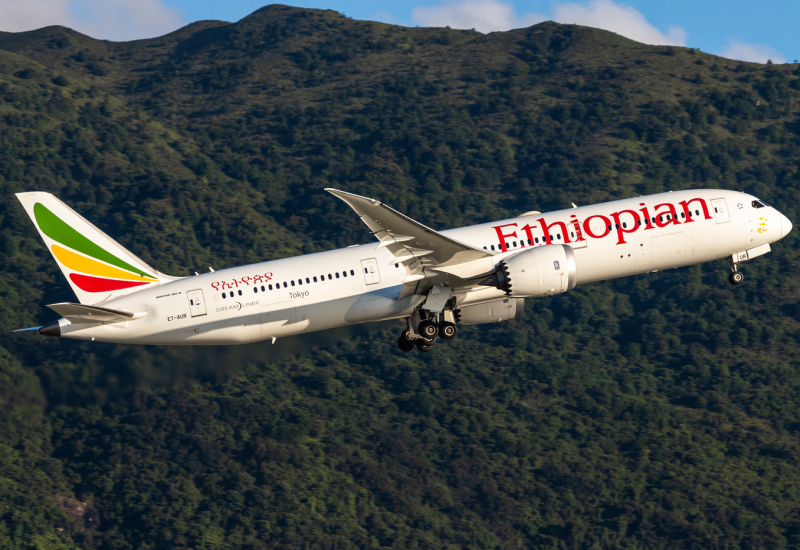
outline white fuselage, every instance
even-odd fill
[[[366,322],[408,317],[425,298],[416,294],[397,300],[409,271],[386,249],[372,243],[340,249],[210,272],[153,287],[99,304],[117,310],[146,313],[143,317],[127,322],[85,325],[61,325],[63,337],[111,342],[153,344],[228,344],[245,343]],[[792,228],[787,219],[772,207],[752,207],[755,197],[739,192],[715,190],[685,190],[604,203],[443,231],[446,236],[481,249],[495,250],[494,264],[531,246],[545,246],[543,225],[547,227],[552,244],[567,244],[573,247],[579,284],[702,263],[727,257],[778,241]],[[504,292],[494,287],[453,288],[458,307],[505,298]],[[447,285],[441,274],[430,273],[431,278]],[[501,235],[507,248],[501,250]]]

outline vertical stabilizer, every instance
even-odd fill
[[[95,304],[109,299],[136,292],[153,285],[159,285],[159,275],[154,269],[131,253],[51,194],[43,192],[29,192],[16,194],[69,283],[81,304]]]

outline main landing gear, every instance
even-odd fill
[[[409,328],[403,331],[398,342],[398,346],[402,351],[406,352],[410,351],[416,347],[420,352],[429,352],[433,347],[438,337],[447,340],[452,340],[457,336],[458,332],[455,315],[452,311],[446,311],[441,314],[426,314],[428,318],[424,319],[417,324],[416,330],[412,330],[413,323],[415,318],[419,318],[419,313],[415,313],[415,315],[408,319]]]

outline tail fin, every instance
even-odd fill
[[[159,274],[145,262],[135,256],[54,196],[44,192],[29,192],[16,194],[69,283],[81,304],[94,304],[113,298],[136,292],[159,283]]]

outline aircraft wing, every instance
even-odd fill
[[[361,218],[380,242],[378,248],[387,248],[394,256],[393,263],[402,263],[407,266],[418,261],[422,266],[460,275],[458,267],[470,263],[480,264],[480,271],[491,270],[492,262],[476,262],[476,260],[487,260],[495,254],[461,242],[446,236],[413,220],[376,200],[334,189],[329,188],[325,190],[347,203]]]

